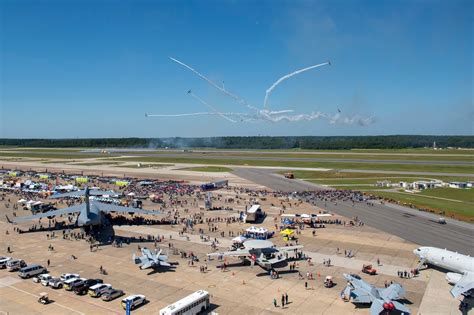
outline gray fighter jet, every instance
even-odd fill
[[[248,240],[243,243],[244,248],[231,251],[212,253],[208,254],[208,257],[218,256],[223,257],[238,257],[245,261],[250,260],[251,264],[256,264],[266,270],[270,270],[284,267],[288,264],[286,256],[286,252],[292,252],[303,247],[302,245],[292,246],[276,247],[272,242],[265,240]]]
[[[151,268],[155,269],[161,267],[166,267],[168,268],[172,266],[168,261],[168,256],[162,254],[162,249],[154,253],[149,249],[145,247],[141,249],[142,256],[137,257],[133,253],[132,259],[135,264],[139,265],[141,270]]]
[[[362,280],[360,276],[353,274],[343,274],[348,283],[346,287],[341,293],[341,298],[348,300],[356,304],[371,304],[370,311],[371,315],[388,314],[395,312],[406,315],[410,314],[409,309],[403,304],[397,301],[403,298],[405,291],[403,287],[398,283],[394,283],[386,288],[378,288]]]
[[[77,218],[76,225],[80,227],[87,226],[99,226],[105,223],[105,214],[113,212],[128,214],[163,215],[162,212],[145,210],[134,208],[99,202],[95,200],[92,200],[88,197],[93,196],[107,195],[116,194],[112,191],[108,191],[90,190],[87,186],[85,190],[53,195],[49,198],[54,199],[68,197],[84,196],[85,200],[84,203],[61,209],[42,213],[30,216],[16,217],[8,222],[17,223],[34,220],[42,218],[51,218],[56,216],[74,214],[79,214]]]

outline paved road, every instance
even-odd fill
[[[316,202],[315,205],[326,209],[337,214],[350,218],[356,216],[368,225],[379,229],[385,232],[398,236],[411,242],[425,246],[431,246],[445,248],[474,256],[474,225],[468,223],[452,220],[448,220],[448,224],[442,225],[436,223],[437,216],[432,214],[400,206],[375,204],[372,207],[364,203],[357,203],[353,207],[351,202],[338,202],[337,205],[330,203],[320,202]],[[321,189],[328,189],[325,187],[321,187],[317,185],[299,180],[290,180],[272,173],[269,169],[249,169],[239,168],[234,171],[234,174],[274,190],[291,191],[299,191]]]

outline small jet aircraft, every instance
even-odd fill
[[[214,257],[218,256],[223,257],[237,257],[241,258],[243,262],[249,261],[250,259],[251,264],[256,264],[265,270],[271,270],[284,267],[288,264],[286,256],[286,253],[294,251],[303,248],[303,245],[292,246],[276,247],[272,242],[265,240],[248,240],[243,243],[244,248],[232,251],[212,253],[208,254],[208,257]]]
[[[172,266],[168,261],[168,256],[162,254],[162,249],[154,253],[149,249],[145,247],[141,249],[142,256],[137,257],[133,253],[132,259],[136,265],[139,265],[142,270],[149,268],[155,269],[161,267],[166,267],[168,268]]]
[[[10,223],[17,223],[34,220],[42,218],[51,218],[56,216],[74,214],[79,214],[76,221],[76,226],[80,227],[87,226],[99,226],[105,224],[105,213],[116,212],[126,214],[134,214],[134,213],[150,215],[162,215],[161,212],[145,210],[141,209],[121,206],[99,202],[95,200],[92,200],[88,197],[93,196],[116,194],[111,191],[90,190],[87,186],[85,190],[53,195],[49,198],[54,199],[67,197],[84,196],[86,201],[80,205],[76,205],[57,210],[37,214],[30,216],[15,217],[13,220],[7,219]]]
[[[442,249],[433,247],[419,247],[412,252],[420,258],[420,265],[429,264],[446,269],[454,272],[447,272],[445,278],[449,283],[455,285],[451,291],[453,297],[457,298],[461,295],[468,296],[472,296],[474,293],[474,257],[467,256],[459,253],[450,251],[446,249]]]
[[[404,288],[400,284],[396,283],[391,284],[388,288],[378,288],[362,280],[360,276],[353,274],[343,274],[348,282],[347,286],[341,293],[341,298],[348,300],[356,304],[367,304],[371,303],[370,312],[371,315],[378,315],[384,311],[388,313],[395,310],[404,314],[409,315],[410,313],[409,309],[404,305],[396,300],[402,299],[405,292]]]

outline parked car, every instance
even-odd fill
[[[11,272],[20,270],[22,268],[27,266],[26,262],[24,260],[18,259],[12,259],[8,261],[7,260],[6,266],[7,270]]]
[[[376,275],[377,271],[377,270],[373,268],[371,264],[367,265],[364,264],[362,270],[362,272],[370,275]]]
[[[48,274],[41,274],[37,276],[36,275],[33,279],[33,282],[37,283],[41,283],[41,281],[45,278],[47,278],[51,276]]]
[[[0,269],[5,269],[6,267],[7,262],[11,260],[13,258],[5,256],[0,256]]]
[[[65,290],[69,291],[73,291],[76,287],[80,286],[88,279],[82,278],[73,278],[75,279],[66,280],[63,285]]]
[[[88,291],[89,296],[94,297],[100,297],[102,293],[111,288],[113,287],[109,284],[106,284],[100,283],[90,287]]]
[[[131,295],[127,297],[123,299],[122,298],[121,305],[124,310],[126,310],[127,306],[127,302],[131,303],[130,308],[133,309],[134,309],[139,306],[144,304],[146,301],[146,297],[143,295]]]
[[[106,301],[110,301],[115,299],[123,295],[124,295],[124,293],[123,291],[118,289],[111,288],[102,293],[101,298],[102,300]]]
[[[60,275],[60,280],[64,282],[64,281],[74,278],[78,278],[80,277],[79,274],[75,274],[65,273]]]
[[[82,295],[87,294],[88,291],[90,287],[95,285],[98,284],[103,283],[103,280],[101,279],[89,279],[85,281],[84,282],[82,285],[74,287],[74,293],[78,295]]]
[[[43,274],[40,281],[43,286],[47,286],[49,285],[49,281],[52,279],[52,276],[48,274]]]
[[[63,286],[63,282],[60,278],[54,277],[50,279],[48,284],[49,284],[50,287],[56,289],[61,289]]]

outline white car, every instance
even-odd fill
[[[92,297],[99,297],[106,291],[112,288],[113,287],[109,284],[98,283],[98,284],[91,286],[88,290],[88,295]]]
[[[5,269],[6,267],[7,262],[11,260],[12,259],[11,257],[1,256],[0,257],[0,269]]]
[[[51,288],[58,289],[62,288],[63,287],[63,283],[60,278],[51,278],[48,283],[48,284]]]
[[[41,277],[40,281],[43,286],[48,286],[49,284],[49,282],[52,278],[53,277],[49,274],[44,274],[39,277]]]
[[[42,283],[43,279],[48,279],[48,282],[51,277],[49,274],[40,274],[40,275],[33,277],[33,282],[38,283]]]
[[[73,278],[77,278],[81,277],[77,274],[64,273],[66,274],[61,274],[60,279],[60,280],[64,282],[65,281]]]
[[[143,295],[131,295],[127,297],[123,299],[122,298],[121,304],[124,310],[126,310],[127,306],[127,302],[130,303],[130,308],[133,309],[145,303],[146,301],[146,297]]]

